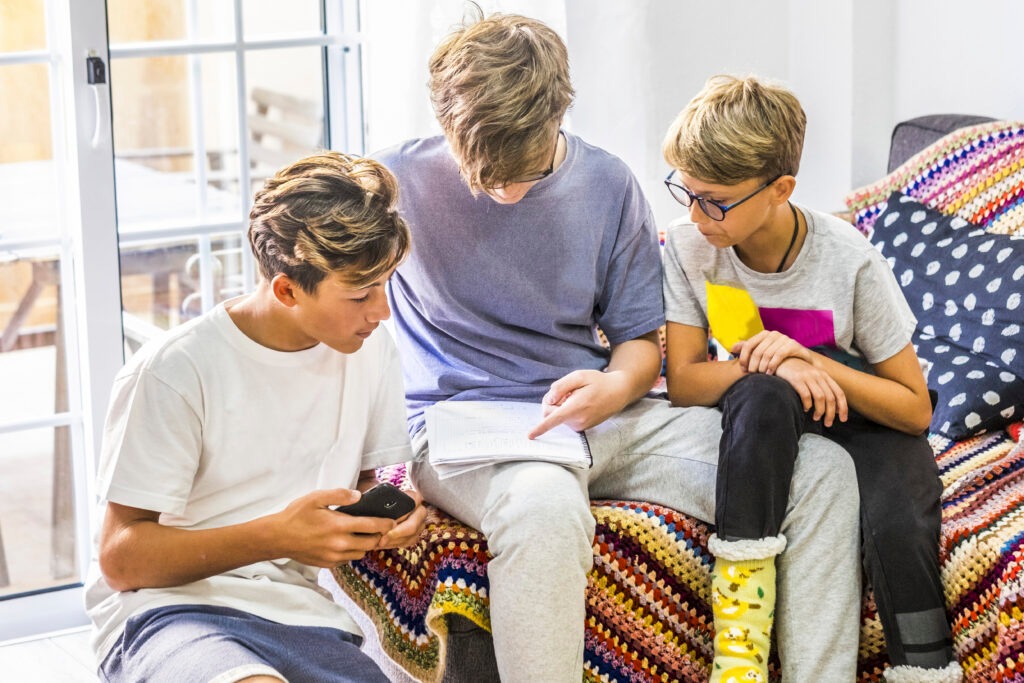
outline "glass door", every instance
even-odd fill
[[[279,167],[321,147],[363,152],[357,2],[297,0],[3,0],[0,19],[0,147],[0,640],[86,623],[80,588],[89,562],[96,509],[92,483],[111,381],[127,356],[153,336],[253,287],[255,275],[244,234],[253,191]]]

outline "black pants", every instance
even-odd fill
[[[778,535],[785,514],[799,440],[804,433],[822,434],[848,451],[855,465],[860,495],[863,562],[874,593],[892,664],[940,669],[953,660],[950,633],[939,569],[940,509],[941,484],[933,452],[924,435],[913,436],[882,426],[850,411],[848,422],[837,422],[826,428],[804,411],[798,394],[786,381],[774,376],[753,373],[734,384],[721,399],[723,429],[716,493],[716,532],[724,540],[756,539]]]

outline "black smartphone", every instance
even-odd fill
[[[336,511],[355,516],[366,516],[397,519],[409,513],[414,509],[416,504],[414,499],[398,488],[388,483],[380,483],[362,493],[361,499],[354,504],[332,508]]]

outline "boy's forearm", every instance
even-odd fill
[[[864,417],[877,423],[913,435],[922,434],[928,427],[932,416],[931,405],[926,386],[918,392],[897,381],[855,369],[817,352],[812,352],[812,364],[828,373],[845,393],[848,405]]]
[[[705,361],[684,364],[674,368],[670,367],[667,374],[667,385],[670,402],[676,406],[701,406],[712,407],[718,405],[722,397],[729,388],[746,374],[740,366],[737,360]]]
[[[606,372],[620,372],[627,378],[627,395],[625,403],[626,406],[647,394],[657,381],[661,363],[660,345],[657,332],[652,332],[635,339],[613,346]]]
[[[152,520],[142,520],[113,529],[101,548],[100,560],[102,570],[110,585],[120,591],[178,586],[207,578],[247,565],[279,556],[275,549],[277,543],[272,520],[264,517],[241,524],[211,529],[189,530],[166,526]]]

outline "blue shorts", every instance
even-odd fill
[[[388,683],[388,679],[375,663],[360,650],[361,638],[340,629],[279,624],[235,609],[203,605],[176,605],[149,610],[130,618],[126,623],[124,632],[102,664],[99,673],[103,681],[133,683],[144,681],[152,683],[230,683],[255,675],[276,676],[291,683],[350,683],[363,682]]]

